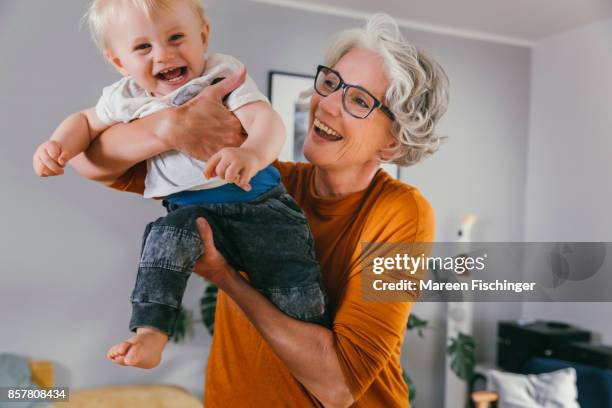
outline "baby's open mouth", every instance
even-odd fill
[[[314,130],[317,135],[327,140],[332,141],[337,141],[343,139],[342,135],[341,135],[333,129],[325,124],[315,117],[313,125],[314,125]]]
[[[159,72],[156,76],[158,79],[170,82],[178,82],[182,80],[187,73],[187,67],[177,67],[173,68],[170,68]]]

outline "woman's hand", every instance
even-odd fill
[[[230,75],[223,80],[206,88],[194,98],[182,105],[172,110],[169,120],[162,124],[156,132],[161,141],[171,150],[178,150],[188,155],[201,160],[207,160],[218,151],[224,147],[238,147],[245,141],[246,134],[239,120],[223,104],[223,98],[243,83],[246,76],[246,70],[243,69]]]
[[[242,279],[236,270],[228,264],[222,254],[216,248],[214,244],[213,234],[210,226],[204,218],[197,218],[196,223],[203,245],[203,254],[196,263],[193,271],[200,276],[206,279],[224,291],[231,281]]]
[[[204,253],[196,263],[194,271],[214,284],[238,305],[246,317],[253,325],[295,378],[316,398],[326,407],[347,407],[353,404],[354,400],[340,365],[334,332],[322,326],[297,320],[285,314],[254,288],[233,268],[225,260],[215,247],[211,228],[204,218],[198,218],[196,222],[199,234],[203,242]]]
[[[72,159],[71,163],[78,173],[87,178],[105,183],[110,185],[135,165],[161,153],[171,150],[178,150],[197,158],[206,160],[223,147],[236,147],[243,143],[245,136],[240,122],[222,103],[222,98],[243,83],[246,74],[243,70],[227,77],[222,81],[203,90],[199,95],[180,107],[164,109],[141,119],[128,123],[118,123],[109,128],[93,141],[85,152]]]

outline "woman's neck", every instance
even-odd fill
[[[379,163],[375,162],[365,164],[355,167],[337,169],[315,166],[314,181],[314,185],[316,194],[322,197],[340,197],[348,195],[352,193],[364,190],[368,187],[379,168]]]

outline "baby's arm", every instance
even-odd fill
[[[205,169],[205,176],[210,178],[216,175],[221,178],[234,183],[246,190],[250,190],[249,181],[256,173],[270,164],[275,160],[280,152],[285,140],[285,128],[281,118],[272,108],[268,102],[258,101],[243,106],[234,111],[248,135],[247,139],[239,148],[224,148],[210,158]]]
[[[90,108],[83,111],[75,113],[71,115],[63,121],[53,133],[50,139],[39,146],[36,151],[33,158],[33,166],[36,174],[43,177],[61,175],[67,162],[74,157],[87,149],[90,143],[110,126],[101,121],[96,113],[95,108]]]

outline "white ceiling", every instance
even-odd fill
[[[612,0],[373,0],[253,0],[259,2],[293,7],[332,14],[359,17],[376,12],[385,12],[396,18],[401,25],[419,29],[529,46],[546,37],[603,19],[612,17]]]

